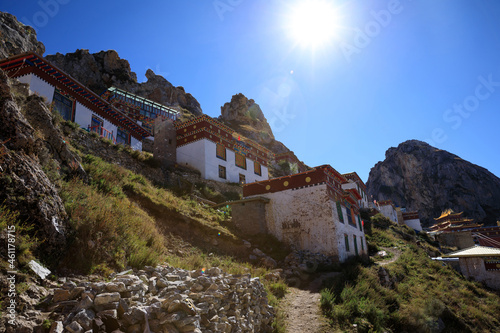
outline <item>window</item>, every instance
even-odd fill
[[[226,168],[223,166],[219,165],[219,178],[226,179]]]
[[[337,211],[340,222],[344,223],[343,215],[342,212],[341,205],[339,201],[338,200],[336,204],[337,208]]]
[[[349,246],[349,238],[347,234],[344,235],[345,241],[345,247],[347,252],[349,252],[350,251]]]
[[[217,158],[219,158],[223,160],[226,160],[226,149],[224,145],[218,143],[216,146],[216,154]]]
[[[356,237],[356,235],[353,235],[354,247],[356,256],[358,256],[359,255],[358,250],[357,242]]]
[[[254,173],[260,176],[262,175],[262,172],[260,163],[259,163],[255,161],[254,164]]]
[[[361,248],[363,252],[364,250],[364,246],[363,237],[360,237]]]
[[[359,215],[356,217],[358,218],[358,222],[360,231],[363,231],[362,226],[363,228],[362,221]]]
[[[244,155],[237,153],[235,153],[235,165],[241,168],[246,170],[246,157]]]
[[[60,92],[55,91],[53,99],[54,105],[55,110],[62,116],[64,120],[67,120],[72,121],[73,107],[73,102],[68,98],[59,93]]]
[[[100,136],[102,130],[103,122],[102,120],[94,116],[92,116],[91,122],[91,126],[90,130],[99,134]]]
[[[129,138],[129,134],[127,131],[120,128],[117,129],[116,142],[117,144],[121,143],[122,144],[129,145],[130,143]]]
[[[244,184],[246,183],[246,179],[245,175],[241,174],[239,174],[239,182],[240,184]]]
[[[352,224],[352,219],[351,210],[348,208],[346,208],[347,216],[347,220],[349,224]]]

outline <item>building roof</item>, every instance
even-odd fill
[[[138,124],[132,119],[128,117],[116,108],[66,73],[59,69],[55,66],[36,53],[30,52],[7,58],[0,61],[0,68],[6,72],[8,76],[16,78],[28,74],[33,74],[50,84],[60,89],[74,97],[78,102],[109,121],[115,125],[121,127],[130,132],[133,137],[139,140],[151,136],[151,133]]]
[[[199,140],[206,139],[216,143],[221,144],[227,148],[244,155],[248,158],[257,162],[263,165],[267,165],[268,161],[275,156],[272,152],[254,141],[244,137],[225,125],[213,118],[207,115],[202,115],[187,121],[183,122],[178,121],[174,122],[177,133],[177,148]]]
[[[457,213],[455,213],[452,209],[448,209],[444,211],[443,211],[440,217],[434,219],[437,221],[442,219],[451,218],[458,218],[462,217],[463,212]]]
[[[172,114],[176,116],[180,113],[179,111],[171,108],[159,103],[155,102],[151,100],[137,95],[116,87],[111,87],[101,95],[104,99],[107,93],[121,95],[125,97],[130,98],[141,103],[141,104],[149,106],[157,109],[164,112],[168,115]]]
[[[500,250],[499,248],[495,248],[482,246],[475,246],[466,249],[450,253],[442,256],[444,258],[455,258],[476,257],[500,257]]]
[[[383,206],[390,205],[394,207],[394,205],[392,201],[390,200],[382,200],[384,201],[379,201],[376,203],[380,206]]]
[[[356,172],[352,172],[344,174],[343,175],[344,177],[348,179],[352,180],[356,182],[366,191],[366,186],[359,176]]]
[[[322,165],[307,171],[291,175],[271,179],[247,184],[243,185],[243,197],[278,192],[286,190],[295,189],[322,184],[326,184],[328,188],[328,192],[339,199],[344,197],[345,195],[349,196],[349,192],[342,191],[341,184],[346,180],[339,172],[329,165]]]

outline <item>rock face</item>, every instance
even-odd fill
[[[51,113],[41,98],[37,96],[31,96],[24,100],[22,92],[16,91],[17,98],[24,101],[22,105],[23,112],[11,93],[12,87],[4,72],[0,70],[0,147],[4,153],[0,158],[0,202],[10,208],[20,213],[19,219],[33,224],[38,232],[37,236],[44,240],[43,254],[52,254],[57,255],[66,242],[65,232],[68,221],[64,206],[56,188],[46,174],[42,162],[45,167],[51,165],[54,172],[65,167],[68,173],[73,172],[85,178],[85,174],[77,158],[66,146],[60,132],[55,128]],[[26,96],[28,90],[24,87]],[[33,126],[40,129],[35,130]]]
[[[221,114],[219,120],[237,132],[269,149],[275,153],[282,153],[290,151],[285,145],[275,139],[273,132],[260,107],[253,99],[249,99],[240,93],[233,96],[230,102],[224,104],[221,108]]]
[[[36,33],[34,29],[19,22],[14,15],[0,11],[0,59],[6,58],[18,54],[28,52],[35,52],[41,55],[45,52],[45,46],[37,40]]]
[[[415,140],[411,140],[400,144],[397,148],[391,148],[387,150],[385,160],[376,164],[371,170],[367,184],[368,194],[379,201],[390,199],[397,205],[412,210],[418,210],[423,224],[428,226],[433,224],[433,218],[440,216],[441,212],[449,208],[457,212],[464,211],[464,215],[486,225],[493,225],[500,216],[500,179],[484,168],[463,160],[459,157],[446,151],[440,150],[423,142]]]
[[[80,49],[73,53],[69,53],[65,55],[58,53],[54,55],[47,55],[46,59],[64,71],[71,75],[80,82],[98,94],[102,93],[109,87],[114,86],[165,105],[179,109],[183,109],[196,116],[203,113],[200,105],[196,99],[190,94],[185,92],[184,87],[174,87],[171,83],[161,76],[157,75],[150,69],[147,70],[146,75],[147,81],[142,83],[138,83],[136,74],[132,72],[128,61],[120,58],[117,52],[113,50],[103,51],[94,54],[90,54],[88,50]]]

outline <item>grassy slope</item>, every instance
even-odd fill
[[[182,269],[195,269],[219,267],[229,273],[236,274],[249,273],[263,278],[270,270],[247,262],[248,254],[239,235],[235,234],[228,220],[228,214],[202,205],[186,197],[178,196],[167,188],[156,187],[146,178],[122,167],[111,164],[93,155],[84,155],[75,148],[71,149],[81,155],[83,167],[90,177],[90,183],[85,183],[77,178],[68,177],[49,162],[43,169],[58,189],[70,219],[70,229],[68,246],[64,251],[65,255],[59,263],[59,271],[85,274],[96,273],[104,275],[130,267],[140,268],[146,265],[154,265],[165,262]],[[27,226],[17,220],[17,214],[0,205],[0,227],[4,228],[8,225],[17,224],[17,260],[22,271],[28,272],[26,263],[35,257],[39,246],[44,244],[36,239],[36,233]],[[269,299],[272,306],[277,304],[276,296],[281,297],[286,287],[282,281],[272,282],[262,279],[269,292]],[[144,155],[125,149],[118,149],[124,154],[131,154],[139,160],[144,160]],[[0,259],[2,268],[7,268],[8,263]],[[51,260],[41,260],[47,263]]]
[[[379,275],[380,267],[372,262],[354,262],[345,265],[341,275],[328,282],[328,287],[322,291],[321,303],[324,314],[330,319],[332,327],[341,330],[347,330],[355,323],[361,332],[377,331],[402,332],[433,332],[444,326],[444,332],[494,332],[499,330],[500,298],[498,294],[484,288],[481,284],[469,281],[451,268],[430,260],[427,254],[435,249],[424,236],[416,237],[414,232],[408,228],[395,225],[380,215],[371,218],[372,223],[367,223],[365,230],[371,248],[376,249],[382,246],[397,246],[401,252],[401,256],[393,263],[384,266],[390,277],[389,282],[382,285]]]

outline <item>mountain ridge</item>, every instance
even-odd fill
[[[424,142],[416,140],[408,140],[395,147],[391,147],[386,151],[385,160],[379,162],[371,169],[367,185],[368,194],[377,200],[392,200],[395,205],[419,211],[424,225],[429,226],[433,224],[433,218],[438,217],[443,210],[451,208],[456,211],[464,211],[465,215],[487,225],[493,225],[500,216],[500,179],[485,168],[467,161],[454,154],[434,147]]]

